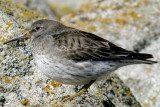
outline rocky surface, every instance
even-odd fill
[[[12,2],[19,5],[23,7],[26,7],[30,9],[38,11],[39,14],[44,15],[51,19],[55,19],[54,20],[61,18],[60,17],[75,11],[77,9],[78,9],[80,3],[81,5],[82,0],[11,0],[11,2]],[[89,0],[84,1],[86,2]]]
[[[0,0],[0,48],[0,106],[9,107],[15,106],[19,107],[28,106],[36,107],[47,106],[106,106],[132,106],[139,107],[141,105],[145,107],[158,107],[160,104],[160,97],[158,93],[160,92],[159,75],[158,71],[160,67],[160,63],[153,65],[135,65],[122,68],[115,72],[120,76],[118,77],[114,73],[110,76],[98,83],[93,84],[86,94],[83,95],[70,102],[62,103],[61,98],[67,95],[73,95],[82,86],[73,86],[60,84],[50,79],[38,70],[34,64],[30,50],[30,41],[28,40],[3,45],[4,41],[8,40],[8,38],[18,36],[26,32],[33,21],[44,18],[34,11],[24,8],[20,5],[14,4],[7,0]],[[131,50],[145,52],[153,54],[155,60],[160,61],[160,45],[157,45],[160,41],[159,21],[160,17],[159,9],[160,10],[159,2],[155,0],[144,0],[132,2],[127,0],[117,1],[92,0],[86,4],[81,4],[79,10],[71,13],[60,19],[64,24],[84,30],[94,33],[111,41],[118,45]],[[130,87],[132,91],[119,79],[119,77],[122,78],[126,84]],[[133,92],[140,104],[136,101],[132,93]]]

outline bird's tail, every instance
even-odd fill
[[[133,60],[133,63],[138,64],[151,64],[158,63],[156,61],[148,60]]]
[[[149,60],[149,58],[153,58],[154,57],[150,54],[142,53],[129,53],[131,54],[127,57],[129,58],[124,59],[123,62],[126,62],[127,64],[127,62],[131,64],[153,64],[158,62],[156,61]],[[131,59],[133,60],[130,60]]]

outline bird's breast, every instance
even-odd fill
[[[106,62],[94,62],[94,63],[89,61],[81,62],[74,62],[71,60],[54,56],[50,57],[49,55],[40,55],[36,54],[34,59],[40,71],[42,71],[45,75],[58,82],[60,82],[66,84],[86,84],[92,80],[100,80],[101,78],[106,76],[106,75],[111,73],[114,69],[115,67],[113,62],[111,65],[113,66],[111,66],[110,67],[110,63]]]

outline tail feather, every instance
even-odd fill
[[[134,62],[138,64],[151,64],[158,63],[156,61],[148,60],[135,60]]]
[[[132,63],[137,64],[153,64],[158,62],[150,60],[147,59],[152,58],[154,57],[150,54],[142,53],[130,53],[129,56],[128,55],[126,59],[124,59],[124,62],[130,61],[128,62],[130,63],[134,64]],[[133,60],[128,60],[131,59]]]
[[[142,53],[130,53],[128,57],[130,57],[134,59],[144,59],[144,60],[149,58],[153,58],[154,57],[150,54]]]
[[[126,65],[137,64],[153,64],[158,62],[150,60],[144,60],[134,59],[132,60],[121,60],[117,62],[119,62],[123,65],[122,66]]]

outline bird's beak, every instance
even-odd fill
[[[10,42],[17,41],[19,41],[25,39],[31,38],[30,37],[30,33],[28,32],[22,36],[14,38],[3,43],[6,44]]]

